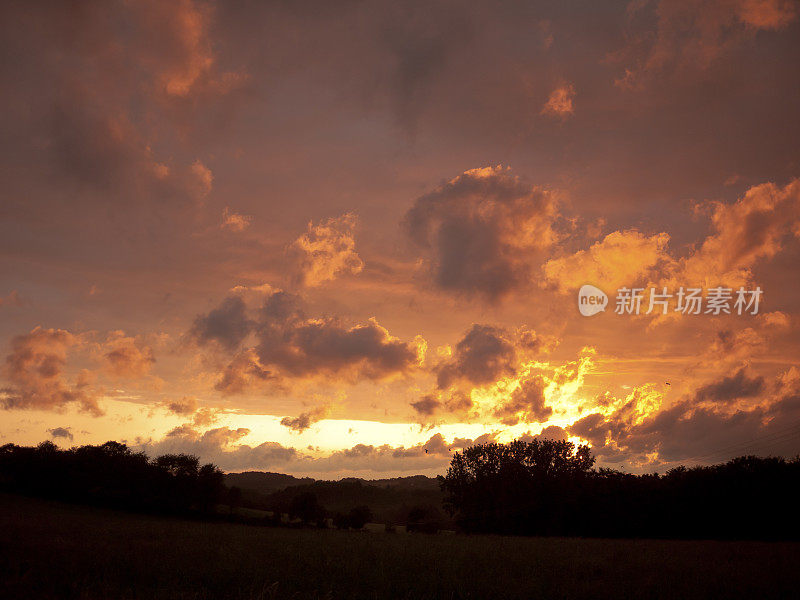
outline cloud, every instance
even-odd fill
[[[733,287],[746,285],[752,281],[752,268],[762,261],[771,259],[782,251],[800,223],[800,180],[794,180],[782,188],[769,182],[749,188],[743,196],[732,203],[712,202],[699,207],[711,211],[710,230],[697,246],[690,247],[683,257],[674,255],[668,251],[669,234],[663,232],[648,236],[636,230],[614,231],[588,248],[569,255],[548,260],[543,268],[546,280],[564,293],[590,283],[608,291],[636,285],[663,284],[674,290],[681,286],[706,288],[722,285]]]
[[[328,475],[338,472],[417,472],[430,469],[444,469],[454,452],[474,444],[490,442],[495,439],[494,434],[488,433],[474,439],[464,438],[454,438],[450,443],[439,433],[433,434],[427,441],[411,446],[401,446],[357,444],[322,456],[307,454],[275,442],[266,442],[253,446],[241,443],[242,439],[250,433],[247,428],[232,429],[225,427],[215,428],[202,433],[190,425],[184,425],[171,430],[161,441],[140,440],[137,447],[152,456],[167,453],[183,452],[197,455],[204,461],[210,461],[225,470],[234,471],[260,469],[296,473],[324,473]]]
[[[469,420],[482,415],[486,418],[499,418],[506,426],[521,422],[543,422],[554,412],[545,403],[545,389],[554,394],[565,384],[572,385],[582,380],[583,372],[592,362],[584,357],[579,362],[553,368],[539,360],[556,346],[558,340],[552,336],[541,335],[523,325],[513,332],[501,327],[473,323],[454,348],[442,353],[443,358],[431,368],[437,379],[436,389],[411,404],[418,416],[426,418],[439,413],[447,413]],[[550,372],[552,379],[543,375],[544,371]],[[476,403],[475,392],[481,400]]]
[[[225,93],[245,79],[246,74],[234,72],[219,73],[210,35],[213,13],[211,5],[190,0],[184,0],[167,4],[150,0],[132,3],[133,30],[136,35],[146,34],[140,43],[151,45],[137,48],[141,53],[137,58],[149,67],[158,91],[173,99],[185,99],[192,95]]]
[[[334,318],[281,322],[271,322],[259,332],[259,343],[256,347],[256,352],[264,363],[279,367],[283,373],[298,377],[320,374],[348,376],[355,378],[379,379],[406,372],[420,363],[420,343],[410,344],[393,337],[372,318],[365,324],[347,327]]]
[[[280,424],[299,433],[303,432],[313,424],[325,418],[330,413],[330,406],[324,405],[302,413],[296,417],[285,417],[281,419]]]
[[[501,419],[502,423],[506,425],[515,425],[520,422],[530,423],[535,422],[545,422],[553,413],[552,407],[547,406],[544,392],[549,383],[540,375],[534,375],[520,381],[519,385],[511,394],[509,399],[495,408],[494,414]]]
[[[410,403],[416,414],[424,421],[438,413],[445,412],[451,415],[455,415],[459,418],[469,418],[470,412],[474,407],[474,403],[471,397],[470,390],[454,389],[444,391],[436,390],[432,393],[424,395],[420,400]]]
[[[74,438],[70,427],[55,427],[57,428],[47,429],[53,439],[64,438],[62,439],[67,439],[71,442]]]
[[[184,416],[193,414],[197,410],[198,402],[196,398],[187,396],[184,396],[183,398],[176,400],[167,403],[167,409],[174,414]]]
[[[241,232],[248,228],[252,221],[252,217],[250,216],[239,214],[233,211],[227,206],[223,211],[221,227],[222,229],[226,229],[233,232]]]
[[[630,287],[649,275],[660,265],[670,259],[665,250],[670,237],[664,232],[647,237],[636,230],[614,231],[591,246],[572,255],[549,260],[544,266],[544,274],[549,283],[554,283],[563,293],[577,288],[588,283],[606,290],[614,290],[624,286]]]
[[[753,36],[759,31],[779,30],[791,23],[797,15],[796,3],[784,0],[661,0],[656,3],[638,3],[629,5],[630,33],[627,47],[616,55],[628,64],[624,77],[615,82],[626,89],[639,89],[654,81],[688,80],[695,72],[708,70],[722,57]]]
[[[551,426],[544,427],[540,433],[534,437],[541,439],[566,440],[568,437],[567,431],[563,428],[559,426],[553,425],[549,425]]]
[[[196,427],[205,427],[210,425],[218,420],[220,410],[208,407],[204,407],[198,409],[194,414],[192,420],[192,425]]]
[[[17,306],[15,307],[23,306],[24,303],[17,290],[12,290],[9,294],[4,297],[0,296],[0,306]]]
[[[446,389],[462,381],[476,386],[495,382],[499,379],[515,375],[519,362],[549,353],[557,344],[557,340],[554,336],[541,335],[523,325],[514,332],[501,327],[482,324],[474,324],[464,334],[449,356],[434,366],[433,370],[437,377],[437,385],[439,389]]]
[[[485,325],[473,324],[456,346],[452,357],[438,365],[435,369],[437,377],[437,384],[440,389],[448,388],[458,381],[464,381],[476,385],[491,383],[502,377],[513,375],[516,371],[516,363],[517,355],[514,343],[507,331],[501,328]]]
[[[794,20],[798,11],[797,4],[789,0],[741,0],[737,5],[737,16],[745,24],[756,29],[771,30],[776,30],[784,28]]]
[[[404,218],[404,228],[413,241],[427,254],[434,283],[442,289],[468,296],[477,296],[495,302],[514,289],[527,285],[532,268],[558,237],[553,224],[557,214],[555,195],[543,189],[527,184],[511,173],[510,169],[497,166],[469,170],[417,199]]]
[[[575,87],[571,84],[565,84],[553,90],[541,111],[541,114],[563,119],[565,119],[574,113],[573,101],[575,96]]]
[[[198,158],[192,164],[190,168],[192,174],[193,174],[201,196],[204,196],[210,193],[213,185],[213,174],[210,169],[203,164]]]
[[[198,427],[207,427],[218,421],[221,411],[220,409],[209,407],[199,407],[199,403],[197,399],[193,397],[185,396],[180,399],[166,402],[162,404],[170,413],[184,417],[191,417],[191,421],[187,422],[173,430],[173,432],[177,431],[192,432]],[[175,432],[170,435],[177,435]]]
[[[220,378],[215,385],[215,389],[226,394],[239,394],[266,382],[273,381],[278,377],[263,365],[254,349],[250,348],[238,352],[224,369]]]
[[[299,237],[290,245],[289,252],[293,262],[293,279],[299,285],[313,287],[334,279],[344,274],[358,274],[363,270],[364,264],[355,249],[354,231],[357,224],[357,217],[351,212],[336,218],[330,218],[315,225],[310,221],[306,232]]]
[[[70,349],[80,344],[80,339],[68,331],[60,329],[46,329],[37,326],[29,333],[12,338],[12,351],[6,358],[2,374],[11,385],[2,390],[4,396],[1,401],[4,409],[61,409],[73,403],[78,404],[81,409],[97,416],[102,413],[91,386],[93,374],[85,369],[80,371],[71,384],[65,377],[64,370]]]
[[[783,249],[786,240],[800,221],[800,180],[794,180],[782,188],[772,183],[766,183],[749,188],[742,198],[731,204],[716,202],[711,204],[711,232],[696,251],[678,262],[673,277],[698,284],[707,282],[712,285],[726,284],[730,286],[743,285],[750,280],[752,267],[759,261],[771,259]]]
[[[412,343],[404,342],[393,336],[373,318],[363,324],[347,325],[335,317],[306,318],[300,297],[280,290],[267,292],[260,309],[249,309],[241,295],[227,297],[219,307],[197,317],[188,337],[201,346],[213,344],[236,353],[215,387],[228,393],[243,392],[251,383],[283,378],[328,377],[353,381],[364,379],[379,380],[406,373],[419,367],[423,359],[426,345],[420,337]],[[256,343],[254,347],[242,347],[243,343],[252,332]]]
[[[382,379],[409,371],[420,364],[420,352],[423,347],[419,341],[411,344],[394,337],[373,318],[366,323],[349,327],[332,318],[310,319],[302,322],[274,325],[268,330],[260,332],[260,342],[256,347],[256,352],[263,363],[279,367],[282,373],[295,377],[311,375],[323,375],[343,377],[347,379]]]
[[[155,360],[152,348],[133,337],[125,335],[124,331],[115,331],[110,333],[101,350],[106,369],[113,377],[128,378],[142,378],[148,375]]]
[[[626,461],[634,465],[668,465],[677,461],[719,462],[743,454],[768,454],[790,455],[796,452],[794,437],[786,435],[786,423],[796,422],[800,416],[799,378],[791,370],[778,377],[775,386],[768,386],[762,376],[750,377],[742,367],[736,373],[697,387],[693,394],[660,411],[654,403],[642,405],[648,394],[639,394],[638,399],[630,397],[609,411],[588,414],[567,428],[568,432],[591,442],[595,455],[608,462]],[[747,406],[732,406],[732,401],[744,397],[750,400]]]
[[[16,91],[2,100],[3,127],[7,134],[4,160],[13,157],[15,175],[8,183],[18,196],[26,189],[25,199],[11,201],[15,216],[38,228],[46,213],[49,235],[59,239],[59,258],[88,262],[98,246],[106,248],[103,258],[110,260],[135,241],[156,254],[175,242],[176,234],[196,222],[203,199],[211,191],[213,176],[208,166],[196,154],[188,126],[198,109],[200,97],[218,96],[232,90],[233,74],[220,72],[211,38],[211,4],[189,0],[166,3],[140,0],[81,5],[79,20],[70,7],[21,4],[3,6],[3,22],[20,24],[4,31],[3,53],[20,57],[13,67],[2,72],[2,85]]]
[[[724,329],[716,331],[709,347],[702,356],[703,362],[716,365],[722,364],[741,363],[766,347],[766,339],[753,328],[747,327],[738,330]]]
[[[196,318],[188,335],[202,345],[213,342],[228,350],[232,350],[238,347],[251,332],[253,324],[246,314],[247,308],[244,300],[240,295],[230,296],[223,300],[222,304],[205,315],[201,315]]]
[[[765,388],[765,381],[763,376],[750,377],[747,373],[747,369],[743,366],[732,375],[726,376],[719,380],[702,386],[696,390],[695,398],[696,402],[712,402],[729,403],[739,399],[755,397],[762,393]]]
[[[782,311],[773,311],[768,313],[760,313],[759,318],[765,326],[777,329],[789,329],[791,326],[791,317]]]
[[[418,414],[422,416],[430,416],[440,407],[441,402],[431,395],[426,395],[418,401],[410,403],[411,405]]]

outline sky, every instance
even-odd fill
[[[33,444],[49,439],[64,447],[116,440],[148,453],[189,452],[228,471],[263,470],[326,478],[441,474],[455,451],[475,443],[544,437],[591,444],[598,465],[630,472],[662,472],[679,464],[710,464],[744,454],[800,454],[800,143],[800,4],[790,0],[634,0],[630,2],[252,2],[146,1],[35,3],[11,0],[0,7],[0,125],[0,443]],[[590,294],[608,301],[597,314],[582,315],[579,292],[587,284]]]

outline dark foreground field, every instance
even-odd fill
[[[800,545],[792,543],[748,543],[507,538],[488,536],[435,536],[278,529],[231,524],[191,522],[75,507],[0,494],[0,595],[4,598],[249,598],[724,598],[779,598],[798,597]]]

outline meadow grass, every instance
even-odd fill
[[[299,530],[171,519],[59,504],[0,494],[0,594],[3,598],[160,599],[406,598],[410,599],[513,598],[779,598],[798,597],[800,544],[788,543],[585,539],[411,534],[405,535],[305,529]]]

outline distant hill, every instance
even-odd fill
[[[315,480],[311,478],[297,478],[293,476],[285,474],[269,472],[251,471],[237,473],[229,473],[225,474],[225,484],[228,486],[236,486],[244,490],[256,492],[260,494],[267,495],[284,489],[293,485],[299,485],[309,483],[313,483]]]
[[[284,511],[294,497],[302,493],[310,492],[315,494],[320,504],[330,511],[346,513],[355,506],[366,505],[372,510],[376,522],[405,523],[411,509],[422,508],[429,512],[441,513],[443,495],[437,479],[419,475],[405,477],[371,480],[356,478],[347,478],[337,481],[315,480],[311,478],[297,478],[279,473],[247,472],[227,475],[225,484],[238,486],[243,492],[243,506],[260,509]],[[443,522],[450,522],[444,515],[440,515]]]

